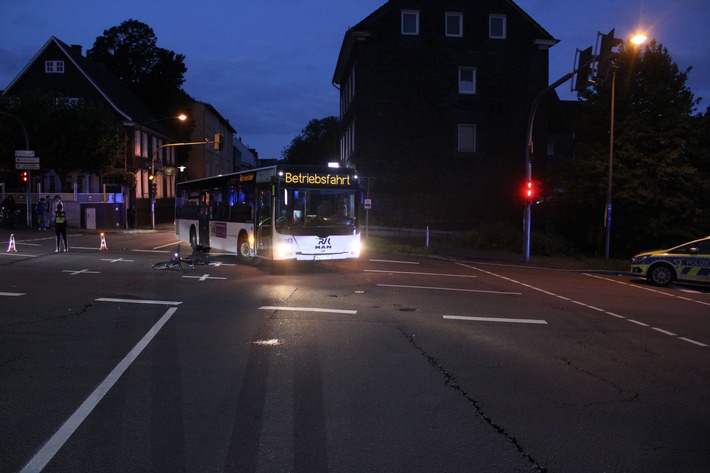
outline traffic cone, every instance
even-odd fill
[[[101,239],[100,246],[99,250],[107,250],[107,247],[105,238],[104,233],[101,233]]]
[[[7,251],[8,252],[16,252],[15,241],[14,234],[11,234],[9,241],[9,245]]]

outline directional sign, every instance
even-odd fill
[[[34,157],[35,155],[35,151],[33,150],[15,150],[15,157]]]
[[[15,162],[18,164],[39,164],[40,162],[40,158],[38,157],[15,157]]]
[[[40,164],[38,163],[34,164],[30,163],[16,163],[15,166],[16,170],[39,170],[40,168]]]

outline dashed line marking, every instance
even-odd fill
[[[707,347],[710,345],[688,338],[679,336],[669,331],[638,321],[623,316],[582,302],[559,295],[505,276],[500,275],[480,268],[457,262],[458,265],[496,277],[541,293],[591,309],[638,325],[650,328],[658,332],[701,347]],[[710,305],[709,303],[686,298],[681,296],[678,296],[653,289],[640,287],[639,289],[647,290],[659,294],[705,305]],[[582,273],[588,276],[610,282],[618,283],[623,285],[632,286],[624,282],[598,276],[587,273]]]
[[[323,313],[329,313],[346,314],[353,315],[358,314],[356,310],[331,309],[327,308],[298,307],[279,306],[263,306],[258,309],[263,310],[290,311],[316,312]]]
[[[461,316],[447,315],[442,316],[444,319],[455,320],[473,321],[488,322],[514,323],[521,324],[536,324],[547,325],[546,320],[530,319],[504,318],[481,317]]]

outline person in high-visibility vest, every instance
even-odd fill
[[[60,252],[60,244],[62,240],[64,247],[64,252],[68,251],[67,238],[66,232],[67,224],[67,220],[66,213],[64,212],[62,204],[58,204],[55,214],[54,221],[55,230],[56,238],[56,247],[55,252]]]

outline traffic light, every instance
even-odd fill
[[[526,180],[523,185],[522,194],[523,200],[528,204],[538,203],[540,200],[540,187],[538,182],[533,180]]]
[[[21,172],[20,173],[20,179],[23,183],[27,183],[29,179],[28,171],[23,171]]]
[[[579,52],[576,81],[575,80],[574,90],[581,93],[586,91],[589,85],[592,83],[591,78],[591,68],[594,57],[591,46],[586,49]]]
[[[214,147],[215,151],[221,151],[223,146],[223,135],[219,133],[216,133],[214,137]]]
[[[614,37],[615,29],[612,29],[607,35],[601,34],[601,42],[598,55],[597,78],[603,80],[608,76],[609,67],[614,59],[619,56],[619,53],[612,51],[613,48],[617,47],[623,43],[623,40]]]

